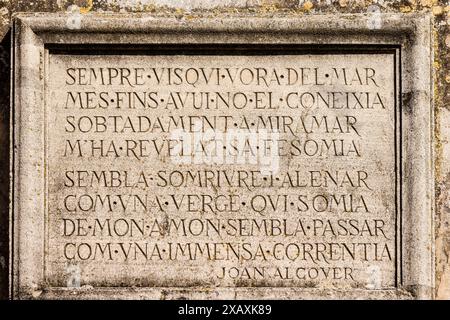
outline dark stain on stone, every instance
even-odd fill
[[[409,114],[411,114],[413,112],[412,108],[411,108],[414,97],[414,92],[410,92],[403,92],[401,97],[402,101],[402,109],[408,113]]]

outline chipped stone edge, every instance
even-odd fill
[[[79,30],[68,29],[66,24],[67,14],[18,13],[13,16],[13,57],[14,75],[12,91],[11,120],[11,159],[12,176],[10,205],[11,227],[10,292],[13,299],[56,299],[101,298],[103,293],[108,298],[145,298],[156,299],[188,297],[212,297],[205,292],[214,293],[214,298],[325,298],[367,298],[382,299],[387,297],[429,299],[434,298],[434,238],[433,227],[434,209],[433,162],[432,39],[431,35],[432,17],[429,13],[413,14],[406,16],[398,13],[382,14],[383,24],[379,29],[369,29],[368,14],[317,15],[296,17],[249,18],[241,16],[201,17],[190,20],[141,14],[86,14]],[[118,44],[174,42],[228,42],[232,40],[242,43],[280,43],[284,41],[311,44],[326,40],[339,44],[358,44],[393,43],[402,45],[402,69],[408,71],[408,77],[403,73],[403,94],[408,93],[413,97],[402,106],[403,125],[403,174],[405,187],[402,195],[404,227],[403,264],[404,276],[400,282],[400,286],[391,290],[330,290],[295,288],[127,288],[103,288],[71,290],[64,288],[48,288],[45,283],[45,242],[46,192],[45,129],[44,76],[46,44],[107,43],[114,40]],[[32,243],[41,243],[42,250],[35,250]],[[415,134],[408,134],[413,129]]]

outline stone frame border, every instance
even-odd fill
[[[380,14],[382,25],[376,29],[372,27],[370,14],[313,15],[277,17],[253,17],[242,15],[199,16],[189,20],[166,16],[126,14],[83,14],[80,29],[68,29],[67,24],[68,14],[19,14],[14,15],[12,45],[12,81],[10,138],[11,142],[10,229],[10,297],[14,299],[170,299],[186,297],[190,299],[311,299],[315,298],[348,299],[430,299],[434,297],[434,146],[433,73],[432,16],[428,14]],[[344,290],[283,287],[267,287],[207,288],[203,287],[105,288],[47,288],[45,281],[45,268],[44,264],[47,208],[46,119],[45,87],[49,45],[106,44],[126,45],[186,43],[281,44],[321,44],[370,46],[399,45],[398,64],[401,70],[400,93],[401,118],[400,129],[401,173],[399,204],[402,213],[399,227],[401,256],[397,259],[401,272],[397,288],[381,290],[370,290],[359,288]],[[41,244],[42,250],[35,250],[36,242]]]

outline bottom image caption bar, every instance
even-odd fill
[[[241,316],[250,315],[248,316],[268,315],[272,315],[272,305],[269,303],[249,303],[245,302],[239,303],[234,302],[226,303],[217,301],[213,302],[208,302],[204,303],[200,302],[194,303],[181,303],[176,305],[177,316],[196,316],[196,318],[202,317],[207,318],[214,318],[228,316]]]

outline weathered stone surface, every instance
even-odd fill
[[[10,104],[9,98],[10,96],[10,72],[9,67],[10,63],[10,37],[6,36],[0,44],[0,83],[2,83],[0,90],[0,142],[0,146],[1,161],[0,170],[1,174],[0,183],[3,186],[0,192],[0,204],[2,209],[0,211],[0,295],[0,299],[8,299],[9,273],[9,215],[7,209],[9,205],[9,188],[5,188],[9,183],[9,138],[10,116],[9,109],[5,107]]]
[[[101,56],[51,55],[49,61],[48,110],[48,233],[47,277],[50,284],[61,287],[67,284],[67,268],[78,269],[81,285],[108,286],[286,286],[325,288],[369,287],[375,289],[394,287],[396,282],[396,222],[398,213],[396,194],[396,103],[394,54],[374,54],[243,56],[202,55],[200,50],[195,56]]]
[[[135,294],[151,298],[167,296],[195,298],[205,289],[217,297],[262,297],[261,286],[276,288],[281,298],[317,297],[432,298],[434,289],[433,218],[431,92],[431,59],[430,16],[418,14],[406,20],[398,15],[343,16],[333,20],[312,16],[301,19],[274,17],[250,21],[232,13],[212,18],[202,13],[195,19],[134,15],[125,20],[116,15],[83,16],[77,12],[65,15],[18,15],[15,26],[14,105],[14,194],[12,205],[14,219],[13,288],[15,298],[52,298],[55,291],[62,297],[76,289],[81,298],[89,295],[123,297]]]
[[[402,12],[406,18],[416,12],[432,12],[434,16],[433,27],[435,62],[433,70],[435,74],[434,97],[435,178],[436,204],[436,217],[435,221],[436,231],[436,297],[443,299],[449,298],[450,279],[449,256],[450,231],[448,217],[448,197],[450,164],[445,160],[450,157],[448,153],[448,124],[450,120],[447,109],[450,104],[449,90],[450,86],[449,63],[449,35],[450,13],[447,1],[428,2],[416,1],[327,1],[275,1],[247,2],[246,8],[239,6],[220,9],[221,1],[210,0],[205,2],[218,4],[219,8],[203,14],[213,16],[221,12],[247,13],[247,19],[256,19],[265,14],[279,16],[300,17],[305,14],[319,15],[327,13],[332,14],[356,12],[365,13],[370,9],[372,13],[377,8],[383,12]],[[179,5],[169,8],[156,1],[146,6],[136,6],[137,1],[69,0],[36,0],[32,1],[18,0],[2,0],[0,4],[0,39],[6,33],[11,23],[11,13],[18,12],[65,12],[70,5],[76,5],[83,14],[89,14],[103,12],[150,12],[155,15],[166,14],[170,13],[182,19],[191,19],[206,9],[197,8],[187,9]],[[8,293],[7,283],[8,277],[7,267],[8,257],[8,234],[7,230],[8,210],[5,202],[1,210],[1,261],[7,261],[1,264],[3,268],[0,284],[1,297],[6,297]],[[0,104],[5,116],[9,107],[8,71],[10,67],[8,55],[9,47],[9,39],[4,39],[2,46],[3,52],[1,62],[1,91]],[[4,200],[8,195],[8,181],[4,180],[1,190]],[[9,133],[6,128],[2,136],[3,141],[8,141]],[[5,117],[3,123],[4,128],[9,127],[9,120]],[[5,174],[8,166],[5,164]]]

